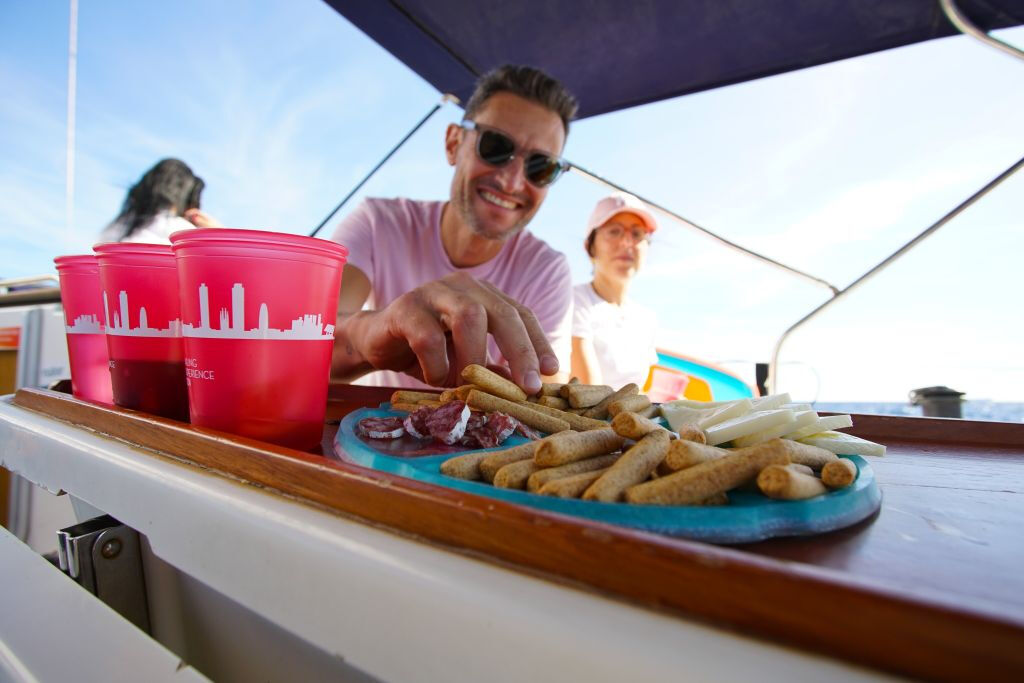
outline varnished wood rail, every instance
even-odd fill
[[[1012,608],[1001,610],[968,595],[915,594],[894,583],[809,561],[782,561],[751,549],[721,547],[635,531],[540,511],[370,470],[330,458],[209,431],[131,411],[109,408],[45,390],[20,390],[13,401],[16,405],[113,436],[176,460],[194,464],[441,545],[611,595],[638,604],[903,675],[940,680],[1019,680],[1024,673],[1024,615]],[[357,396],[335,387],[329,416],[339,416],[361,401],[373,405],[387,396],[382,390],[368,390]],[[892,571],[931,572],[930,566],[915,566],[911,555]],[[855,536],[881,521],[876,518],[843,533]],[[1024,445],[1006,450],[1015,460],[1024,461]],[[804,538],[798,542],[812,548],[818,539]],[[326,428],[326,444],[336,428]]]

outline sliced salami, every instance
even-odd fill
[[[487,413],[475,411],[472,411],[468,420],[466,428],[467,432],[481,428],[488,422],[488,417]]]
[[[405,431],[402,418],[396,417],[370,417],[360,420],[357,426],[359,431],[370,439],[396,439],[401,437]]]
[[[449,445],[459,442],[465,434],[467,425],[471,412],[470,407],[463,402],[457,400],[448,402],[437,408],[426,418],[426,425],[431,435],[437,440]]]
[[[427,439],[432,438],[427,423],[427,418],[434,412],[434,408],[426,406],[412,412],[404,419],[403,423],[406,433],[418,439]]]
[[[494,412],[490,416],[485,426],[473,433],[483,448],[492,448],[502,444],[514,432],[519,424],[518,420],[504,413],[498,412]]]
[[[538,440],[542,438],[541,434],[532,428],[520,422],[517,426],[515,432],[530,440]]]
[[[463,446],[474,449],[482,447],[476,433],[486,425],[488,418],[487,414],[482,412],[472,411],[467,423],[465,433],[459,443]]]

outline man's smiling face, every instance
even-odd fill
[[[527,181],[524,175],[524,158],[533,150],[559,156],[565,143],[565,131],[559,115],[539,104],[510,93],[500,92],[488,99],[472,118],[479,126],[495,129],[511,137],[517,145],[516,158],[498,168],[481,160],[476,153],[478,132],[452,127],[446,141],[446,153],[455,166],[451,189],[451,201],[463,223],[476,235],[490,239],[504,241],[521,231],[535,215],[547,193],[547,188],[538,188]]]

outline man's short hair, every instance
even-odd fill
[[[471,119],[492,96],[500,92],[508,92],[541,105],[559,115],[567,135],[570,121],[575,115],[579,106],[576,98],[558,81],[544,72],[533,67],[507,64],[484,74],[477,82],[476,87],[465,108],[465,118]]]

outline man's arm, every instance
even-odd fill
[[[386,369],[407,373],[433,385],[450,386],[460,383],[459,373],[467,364],[485,364],[487,333],[491,334],[509,365],[511,379],[530,395],[541,389],[541,374],[551,375],[559,372],[558,360],[536,318],[530,309],[507,296],[491,285],[459,271],[407,292],[380,311],[360,311],[370,292],[370,281],[357,269],[346,267],[341,288],[331,372],[340,379],[353,379],[373,369]]]
[[[348,326],[352,317],[360,312],[368,297],[371,290],[371,283],[365,274],[353,265],[345,264],[343,271],[342,280],[339,292],[334,346],[332,355],[331,370],[331,378],[350,383],[373,369],[367,361],[357,352],[350,339]]]

